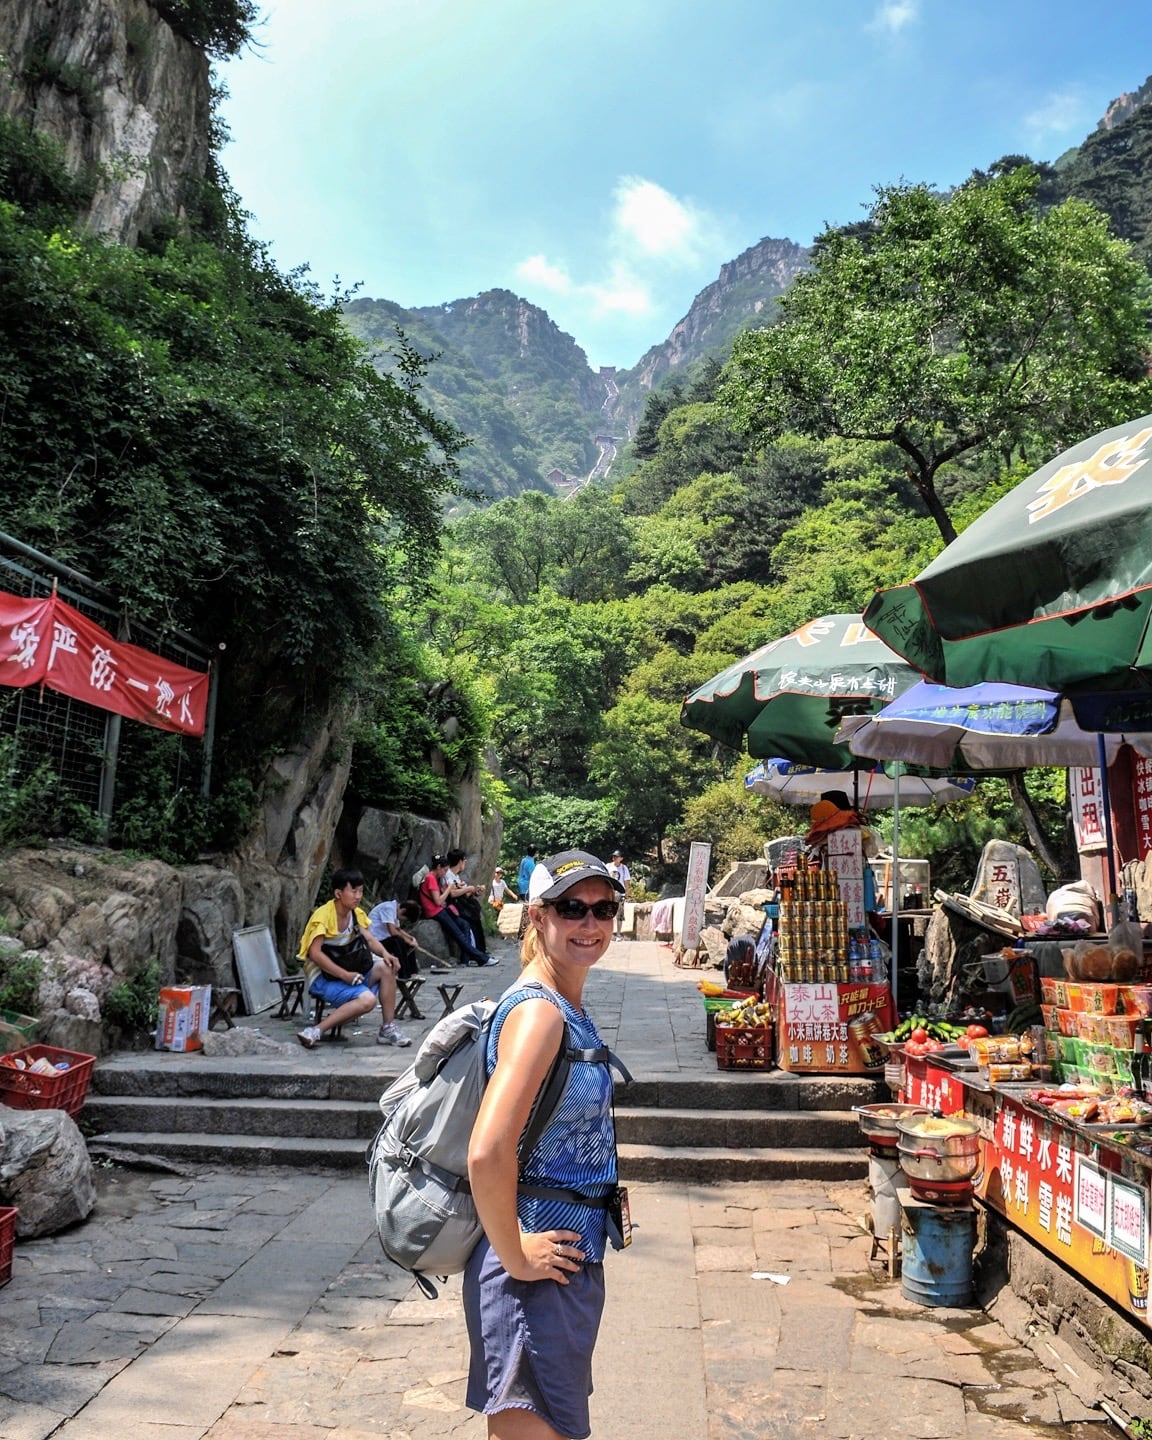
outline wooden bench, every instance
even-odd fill
[[[240,991],[236,988],[214,986],[212,990],[210,1015],[208,1029],[213,1029],[218,1021],[223,1021],[225,1029],[235,1028],[234,1016]]]
[[[396,982],[398,996],[394,1018],[398,1020],[407,1016],[416,1020],[422,1020],[424,1016],[417,1006],[416,995],[425,982],[418,975],[405,978],[397,977]]]
[[[445,983],[437,986],[438,992],[443,1002],[442,1018],[455,1010],[455,1001],[464,987],[461,983],[451,984]]]
[[[281,992],[281,1004],[272,1017],[276,1019],[288,1019],[295,1014],[302,1013],[305,978],[304,974],[294,974],[275,978]]]

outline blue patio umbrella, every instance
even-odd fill
[[[1142,710],[1134,697],[1120,695],[1064,696],[1046,689],[994,683],[955,688],[920,681],[873,715],[845,717],[836,738],[858,756],[884,761],[893,760],[950,771],[980,771],[1035,766],[1094,766],[1101,763],[1101,738],[1105,763],[1111,763],[1123,742],[1146,754],[1152,754],[1152,698],[1144,695]]]
[[[1107,768],[1124,742],[1143,754],[1152,756],[1152,696],[1147,692],[1065,695],[1039,688],[993,683],[957,688],[921,681],[872,716],[846,717],[836,737],[859,756],[943,768],[975,771],[1033,766],[1098,766],[1102,774],[1110,908],[1115,912],[1115,884],[1110,809],[1107,792]]]

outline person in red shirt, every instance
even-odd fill
[[[443,888],[444,877],[448,868],[446,857],[436,854],[431,860],[428,872],[419,885],[418,897],[423,916],[437,921],[450,943],[457,946],[465,964],[483,967],[499,964],[498,957],[490,956],[476,947],[466,924],[451,908],[451,900]]]

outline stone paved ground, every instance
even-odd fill
[[[94,1217],[71,1232],[17,1245],[12,1283],[0,1293],[0,1438],[8,1440],[427,1440],[441,1436],[482,1437],[486,1425],[463,1407],[466,1350],[457,1280],[432,1303],[379,1258],[362,1175],[209,1168],[181,1176],[103,1169]],[[790,1182],[765,1185],[642,1184],[632,1187],[638,1239],[630,1252],[608,1261],[609,1302],[598,1357],[592,1433],[615,1440],[846,1440],[893,1436],[1010,1440],[1049,1435],[1073,1440],[1102,1418],[1074,1398],[1069,1382],[1090,1398],[1091,1378],[1062,1369],[1063,1384],[983,1312],[921,1308],[869,1260],[870,1243],[858,1224],[869,1203],[861,1185]]]

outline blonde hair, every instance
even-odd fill
[[[543,907],[535,902],[528,905],[528,926],[521,941],[520,954],[519,958],[521,969],[544,957],[545,952],[539,932],[532,920],[534,911],[538,916],[542,911]]]

